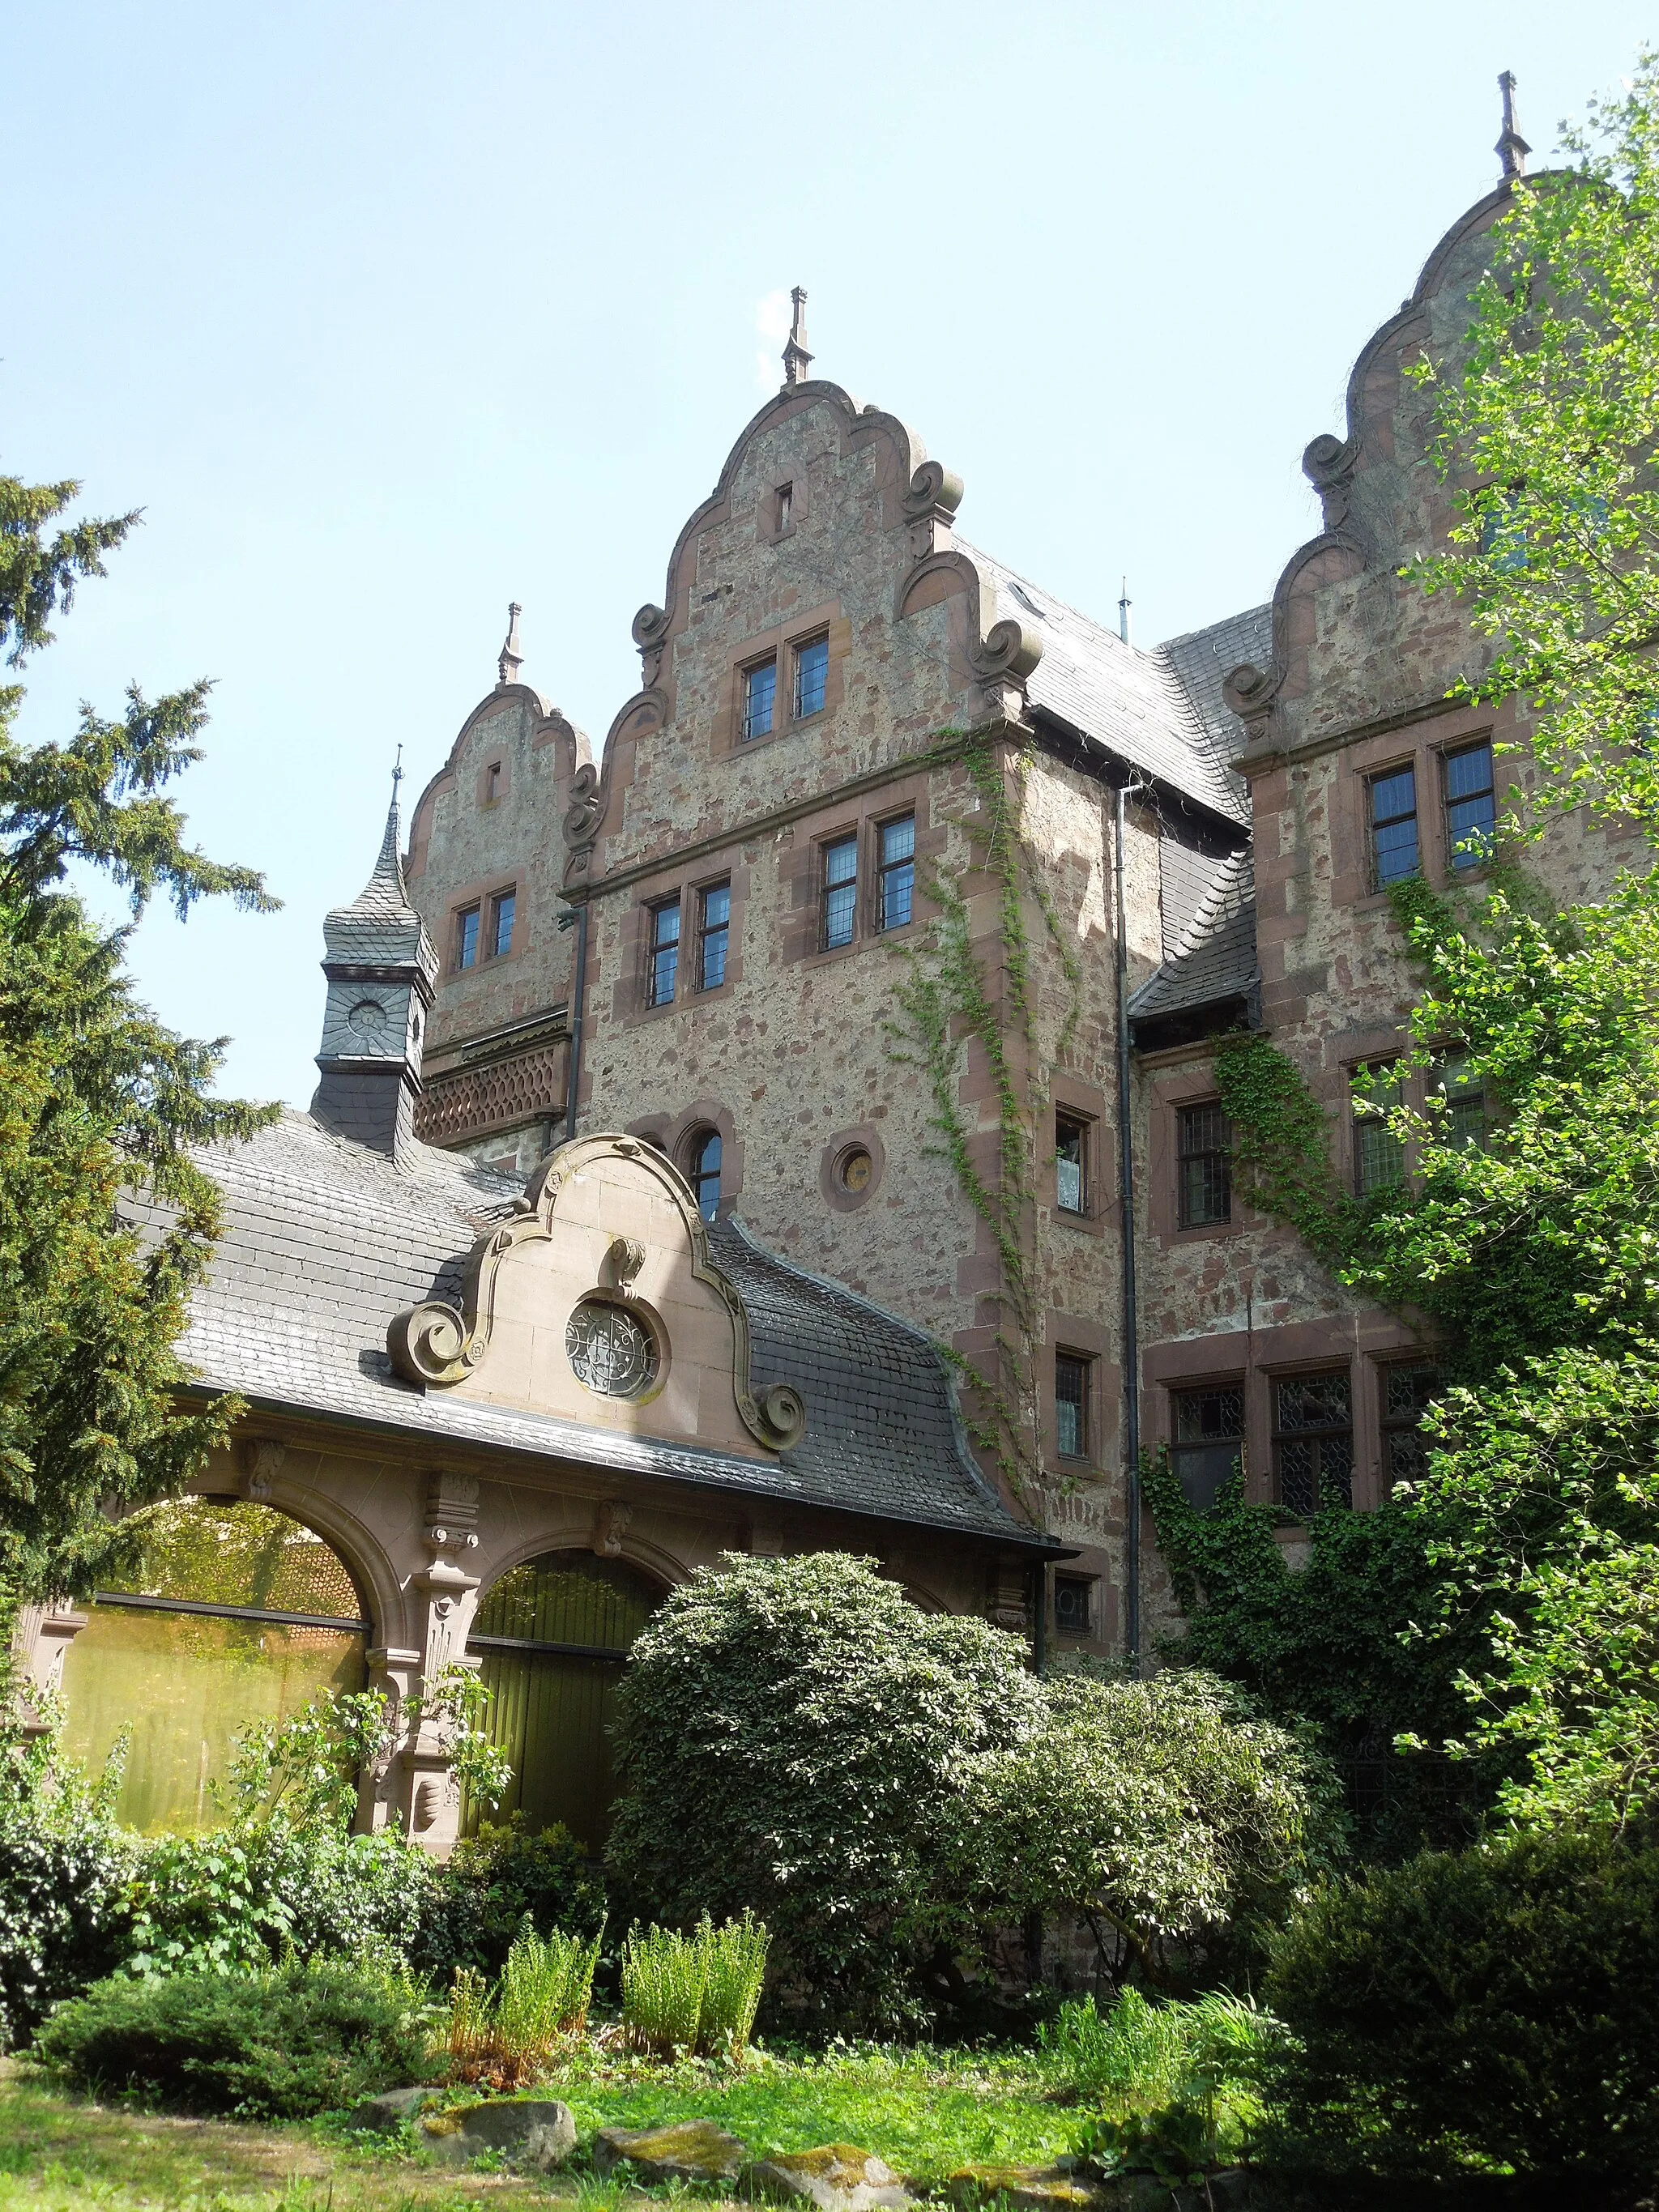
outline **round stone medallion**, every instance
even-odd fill
[[[372,1040],[379,1040],[384,1034],[386,1025],[386,1011],[380,1003],[371,1000],[364,1000],[352,1006],[348,1016],[348,1023],[352,1030],[360,1036]]]
[[[588,1299],[575,1307],[567,1325],[566,1346],[570,1365],[580,1381],[598,1394],[631,1399],[643,1395],[656,1380],[659,1364],[656,1345],[650,1331],[640,1319],[623,1307],[605,1300]]]

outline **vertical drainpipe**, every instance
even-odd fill
[[[1140,1641],[1139,1598],[1141,1495],[1133,1133],[1131,1117],[1131,1070],[1128,1016],[1128,973],[1125,902],[1126,799],[1130,786],[1126,781],[1116,788],[1115,815],[1115,840],[1116,1006],[1119,1137],[1123,1297],[1124,1422],[1126,1477],[1125,1648],[1129,1659],[1138,1662]]]
[[[567,1142],[575,1138],[584,1018],[589,905],[585,898],[573,909],[567,908],[558,917],[561,930],[574,925],[577,932],[574,965],[574,982],[572,1002],[567,1103],[564,1135]]]

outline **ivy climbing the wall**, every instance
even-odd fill
[[[1242,1187],[1250,1201],[1297,1230],[1346,1286],[1409,1316],[1431,1343],[1444,1388],[1429,1418],[1427,1468],[1364,1516],[1331,1504],[1310,1520],[1304,1571],[1289,1573],[1273,1532],[1278,1509],[1246,1504],[1237,1477],[1210,1516],[1195,1514],[1164,1465],[1148,1468],[1147,1494],[1189,1627],[1188,1655],[1255,1686],[1276,1710],[1416,1740],[1450,1753],[1474,1804],[1493,1798],[1513,1820],[1632,1820],[1652,1802],[1659,1769],[1659,1681],[1653,1663],[1659,1570],[1659,882],[1625,878],[1606,904],[1558,915],[1507,880],[1482,901],[1461,905],[1414,883],[1396,889],[1394,908],[1427,986],[1413,1017],[1409,1060],[1423,1096],[1384,1109],[1412,1172],[1363,1202],[1341,1193],[1328,1159],[1325,1115],[1293,1064],[1265,1037],[1228,1039],[1218,1057],[1218,1083],[1236,1127]],[[1455,1042],[1456,1071],[1485,1127],[1454,1112],[1446,1054]]]
[[[975,1443],[992,1455],[1012,1490],[1035,1512],[1042,1498],[1034,1355],[1040,1318],[1032,1257],[1036,1167],[1048,1099],[1036,1036],[1033,988],[1034,942],[1026,927],[1026,902],[1036,906],[1066,986],[1066,1010],[1046,1060],[1061,1061],[1075,1035],[1081,1008],[1081,969],[1021,830],[1030,756],[1001,741],[945,732],[922,766],[960,759],[976,801],[976,811],[961,817],[969,854],[957,871],[936,861],[925,872],[924,886],[937,911],[916,945],[906,949],[907,970],[895,996],[897,1012],[884,1026],[888,1055],[921,1072],[931,1099],[929,1152],[949,1161],[960,1189],[993,1237],[1000,1264],[1000,1316],[989,1358],[973,1360],[942,1346],[970,1389],[968,1428]],[[984,1172],[974,1156],[973,1131],[961,1097],[964,1049],[978,1045],[991,1079],[998,1121],[994,1170]],[[965,880],[973,873],[988,880],[995,897],[996,947],[989,961],[975,946]]]

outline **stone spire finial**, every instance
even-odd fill
[[[516,681],[524,659],[520,647],[519,620],[521,610],[519,603],[510,603],[508,629],[498,660],[498,688],[505,688]]]
[[[804,312],[806,296],[805,289],[797,285],[791,289],[792,322],[790,332],[782,356],[786,388],[792,387],[802,381],[813,357],[807,348]]]
[[[1498,79],[1502,95],[1503,128],[1494,150],[1499,155],[1501,179],[1508,182],[1525,176],[1525,158],[1532,149],[1522,136],[1517,125],[1515,108],[1516,78],[1511,71],[1505,70]]]

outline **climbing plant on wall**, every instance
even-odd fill
[[[1000,1314],[990,1357],[971,1361],[945,1346],[975,1400],[967,1416],[974,1442],[992,1455],[1012,1491],[1034,1507],[1041,1495],[1034,1355],[1041,1314],[1032,1270],[1036,1172],[1048,1096],[1042,1078],[1032,975],[1037,941],[1027,929],[1026,906],[1034,906],[1066,982],[1066,1006],[1047,1058],[1058,1063],[1073,1040],[1081,1009],[1081,969],[1022,832],[1029,756],[1000,739],[969,739],[947,732],[922,766],[957,759],[965,769],[977,809],[960,817],[967,852],[958,867],[933,863],[922,880],[936,911],[917,944],[906,949],[907,969],[884,1032],[889,1055],[922,1072],[931,1101],[932,1152],[949,1161],[959,1187],[994,1242],[1000,1271]],[[962,1093],[966,1052],[975,1045],[984,1058],[996,1104],[997,1140],[991,1173],[979,1165]],[[991,955],[975,946],[967,881],[974,874],[988,882],[994,898],[996,932]]]

